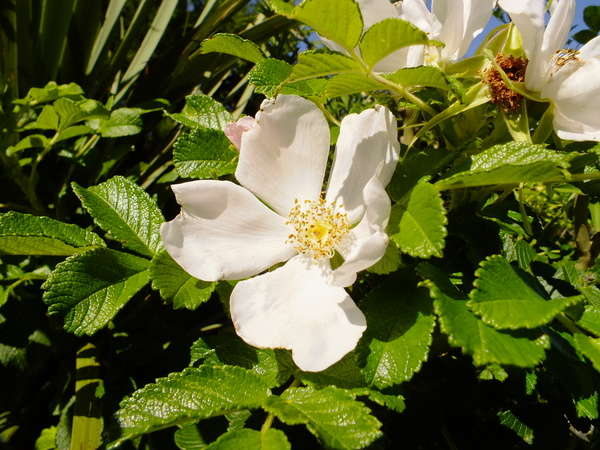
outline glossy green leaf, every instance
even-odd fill
[[[88,250],[93,247],[100,247],[105,245],[102,239],[94,233],[84,230],[75,225],[65,223],[46,217],[42,217],[14,212],[0,214],[0,253],[19,255],[69,255]]]
[[[353,49],[358,43],[362,33],[363,27],[363,23],[360,10],[358,4],[353,0],[304,0],[300,5],[293,10],[292,17],[313,28],[318,34],[335,42],[349,50]]]
[[[545,349],[549,348],[550,341],[547,335],[542,335],[533,340],[526,335],[518,335],[507,332],[501,332],[487,325],[476,316],[468,309],[463,295],[446,279],[430,266],[422,264],[419,268],[419,273],[428,280],[427,285],[434,300],[434,309],[439,318],[440,328],[448,337],[449,343],[453,346],[461,348],[463,352],[472,355],[475,364],[479,366],[496,363],[496,364],[513,365],[520,367],[532,367],[540,363],[545,356]]]
[[[400,252],[397,246],[392,242],[390,242],[387,247],[383,257],[374,265],[367,269],[369,272],[374,273],[381,275],[389,274],[396,271],[400,266],[402,262]]]
[[[367,384],[381,389],[407,381],[419,370],[428,356],[435,324],[431,300],[426,289],[416,287],[416,280],[392,279],[370,293],[361,307],[367,319],[367,329],[359,345],[359,353],[363,352],[366,362],[363,372]],[[398,290],[399,284],[403,289]]]
[[[298,57],[298,62],[294,65],[287,82],[292,82],[345,73],[361,73],[361,67],[359,63],[347,56],[336,53],[317,53],[308,51],[301,53]]]
[[[207,445],[198,428],[195,424],[189,424],[191,425],[186,425],[179,429],[174,433],[174,439],[175,443],[180,450],[198,450],[205,449]]]
[[[562,169],[568,167],[568,162],[575,154],[561,153],[546,149],[543,145],[530,144],[522,142],[511,142],[511,143],[493,146],[478,154],[473,156],[469,169],[455,174],[436,183],[437,188],[448,189],[489,185],[505,185],[518,184],[522,182],[539,182],[554,179],[560,180],[565,177]]]
[[[248,74],[248,81],[255,85],[256,92],[263,94],[270,98],[274,97],[278,93],[286,79],[288,78],[292,70],[292,66],[284,61],[272,58],[268,58],[259,62]]]
[[[206,447],[206,450],[238,450],[242,449],[247,450],[290,450],[291,446],[285,435],[282,431],[274,429],[269,429],[264,432],[248,429],[238,429],[226,433],[220,436],[217,440]]]
[[[412,190],[405,201],[394,206],[389,227],[392,239],[401,251],[415,257],[428,258],[434,256],[441,257],[445,242],[447,221],[445,210],[441,196],[436,187],[426,182],[420,182]]]
[[[232,120],[231,114],[226,110],[224,106],[209,96],[201,94],[195,94],[186,97],[185,105],[180,113],[169,114],[170,117],[180,123],[191,128],[202,127],[223,130],[227,124]]]
[[[92,217],[97,225],[107,232],[109,237],[121,242],[123,246],[146,256],[151,256],[161,248],[161,241],[159,227],[165,220],[156,204],[143,189],[124,177],[116,176],[103,183],[87,188],[82,187],[73,182],[73,190],[80,200],[83,206]]]
[[[196,279],[190,275],[175,262],[166,251],[161,251],[155,255],[152,261],[149,272],[152,280],[152,288],[159,291],[162,298],[172,302],[175,309],[184,308],[193,310],[203,303],[209,300],[218,283],[214,282],[208,282]]]
[[[533,444],[534,437],[534,433],[533,429],[522,422],[519,418],[515,416],[513,412],[509,410],[504,410],[497,413],[500,424],[510,429],[516,433],[523,441],[530,445]]]
[[[77,335],[91,335],[106,325],[126,303],[134,295],[149,281],[148,271],[149,261],[143,258],[112,250],[100,248],[82,254],[71,256],[57,266],[42,286],[44,290],[43,299],[48,306],[49,314],[65,313],[64,329]]]
[[[590,360],[594,368],[600,373],[600,338],[592,338],[580,333],[574,334],[574,340],[576,348],[584,355]]]
[[[328,387],[320,390],[316,390],[312,388],[289,388],[280,396],[270,396],[262,407],[272,413],[283,422],[289,425],[305,424],[310,431],[328,448],[343,449],[361,449],[366,447],[380,436],[380,422],[370,414],[370,410],[362,403],[354,399],[352,394],[347,391],[332,387]]]
[[[347,73],[334,76],[327,81],[325,91],[325,95],[327,98],[331,98],[363,92],[370,92],[378,90],[386,90],[385,86],[375,81],[364,74],[358,73]]]
[[[359,45],[362,57],[367,64],[371,67],[391,53],[402,48],[413,45],[427,44],[429,41],[426,33],[407,21],[397,18],[387,18],[372,25],[365,33],[361,40]]]
[[[450,89],[450,86],[443,72],[438,68],[431,66],[420,66],[422,67],[407,68],[403,68],[393,73],[383,76],[387,79],[405,87],[431,87],[446,90]]]
[[[581,316],[577,322],[577,325],[599,337],[600,337],[600,307],[593,304],[590,304],[585,306],[584,310]]]
[[[222,131],[205,128],[197,128],[184,133],[175,143],[173,153],[173,160],[180,177],[205,179],[214,178],[233,173],[236,167],[238,153],[231,146],[229,140]]]
[[[546,295],[533,277],[520,269],[514,267],[504,258],[498,255],[487,258],[476,272],[475,288],[470,294],[470,300],[466,305],[487,324],[502,329],[534,328],[548,323],[559,313],[579,300],[579,297],[559,298],[548,299]]]
[[[219,33],[204,41],[201,46],[201,53],[210,53],[214,52],[227,54],[255,63],[257,63],[265,58],[259,47],[253,42],[234,34]]]
[[[100,119],[98,132],[105,138],[114,138],[133,135],[141,133],[143,124],[139,113],[136,109],[130,108],[120,108],[111,112],[109,118],[105,119]]]
[[[160,429],[172,426],[194,423],[199,420],[222,415],[232,411],[258,407],[265,402],[270,392],[259,376],[243,368],[228,366],[209,366],[197,368],[188,368],[181,372],[172,374],[138,390],[121,402],[120,408],[116,415],[122,434],[117,443]]]
[[[291,374],[287,367],[281,367],[278,358],[278,351],[270,349],[263,349],[252,347],[240,339],[235,333],[228,331],[196,340],[190,350],[190,365],[202,362],[203,365],[219,366],[224,365],[240,366],[253,372],[262,377],[263,381],[270,387],[278,386],[288,380]]]

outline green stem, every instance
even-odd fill
[[[397,94],[413,103],[433,117],[438,113],[417,96],[412,93],[402,85],[387,79],[378,74],[373,72],[371,68],[366,63],[355,49],[351,54],[356,61],[360,63],[368,77],[387,87],[392,91],[397,93]]]
[[[274,418],[275,417],[273,413],[269,413],[263,424],[261,428],[261,433],[264,434],[269,430],[272,425]]]
[[[556,317],[561,324],[568,330],[572,332],[574,334],[579,334],[582,332],[581,331],[573,321],[567,317],[564,313],[559,313]]]
[[[523,197],[523,185],[521,182],[518,189],[518,196],[519,208],[521,215],[523,224],[526,232],[531,236],[533,235],[532,227],[527,214],[525,208]]]

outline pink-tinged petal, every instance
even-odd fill
[[[344,207],[351,223],[357,223],[363,216],[365,209],[365,203],[363,192],[367,184],[373,176],[377,176],[384,187],[390,181],[398,161],[399,147],[397,136],[396,119],[386,107],[377,106],[357,114],[351,114],[345,117],[342,121],[332,170],[328,186],[326,199],[330,202],[336,202]]]
[[[370,267],[382,258],[388,245],[389,240],[385,230],[389,220],[391,208],[391,202],[381,182],[377,177],[373,177],[366,186],[363,195],[367,209],[362,219],[357,226],[353,228],[347,238],[338,248],[345,261],[331,273],[331,283],[340,286],[350,286],[356,281],[357,273]]]
[[[205,281],[234,280],[248,277],[261,272],[275,264],[287,260],[296,253],[286,242],[289,230],[285,223],[285,219],[270,210],[247,190],[229,181],[199,180],[171,186],[182,209],[181,213],[172,221],[162,224],[161,233],[164,245],[171,257],[191,275]]]
[[[256,116],[256,124],[242,135],[240,156],[235,176],[242,185],[254,193],[281,215],[286,217],[296,198],[313,199],[318,198],[321,192],[330,144],[329,128],[325,117],[315,104],[298,96],[280,95],[274,100],[267,100],[261,105],[261,110]]]
[[[241,118],[235,122],[228,123],[224,130],[225,135],[226,135],[235,148],[239,150],[241,146],[241,141],[243,133],[251,129],[256,123],[253,117],[246,116]]]
[[[338,361],[355,347],[366,327],[366,319],[343,288],[332,286],[327,283],[324,275],[330,268],[312,263],[302,256],[297,256],[288,261],[285,265],[271,272],[238,283],[231,294],[230,309],[232,318],[237,334],[249,344],[260,348],[282,348],[291,350],[294,361],[298,367],[304,371],[322,371]]]

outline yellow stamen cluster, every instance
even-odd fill
[[[350,230],[350,226],[347,215],[339,206],[327,202],[323,196],[316,200],[295,200],[294,205],[290,211],[286,224],[291,225],[293,231],[288,237],[288,241],[299,253],[308,255],[315,259],[330,258],[335,254],[335,247]]]

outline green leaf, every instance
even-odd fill
[[[325,95],[327,98],[331,98],[363,92],[369,92],[386,89],[386,87],[375,81],[363,74],[359,73],[347,73],[343,74],[337,75],[328,80],[325,90]]]
[[[209,300],[218,283],[214,282],[206,282],[195,278],[190,275],[177,264],[166,251],[161,251],[154,256],[149,270],[152,281],[152,288],[159,291],[162,298],[172,302],[175,309],[186,308],[194,311],[201,304]]]
[[[54,107],[50,105],[47,105],[43,107],[42,111],[36,120],[36,121],[32,123],[25,127],[27,129],[36,129],[57,130],[59,126],[59,117]]]
[[[287,450],[291,449],[290,443],[285,435],[282,431],[274,429],[269,429],[265,432],[247,429],[241,429],[228,432],[220,436],[217,440],[205,448],[209,450]]]
[[[400,69],[392,74],[384,75],[384,78],[406,87],[429,87],[447,90],[451,88],[443,72],[438,68],[430,66],[420,66],[422,67],[406,68]]]
[[[449,189],[490,185],[505,185],[518,184],[522,182],[539,182],[554,179],[562,179],[564,175],[563,169],[568,166],[568,161],[576,155],[574,154],[561,153],[546,149],[543,145],[530,144],[523,142],[511,142],[511,143],[493,146],[478,154],[473,156],[469,170],[462,171],[437,182],[436,186],[440,189]]]
[[[361,74],[362,72],[360,64],[356,61],[347,56],[336,53],[317,53],[310,51],[299,54],[297,63],[293,67],[289,78],[285,81],[290,82],[305,80],[344,73],[351,73],[355,72]]]
[[[48,138],[46,136],[39,134],[33,134],[35,135],[30,135],[20,140],[16,145],[9,147],[6,151],[7,155],[13,155],[22,150],[33,148],[43,148],[47,146],[49,142]]]
[[[120,108],[111,112],[109,119],[100,119],[100,125],[98,130],[102,137],[109,138],[113,138],[139,134],[142,130],[143,122],[142,122],[139,111],[137,109],[129,108]]]
[[[253,42],[234,34],[220,33],[202,42],[200,49],[201,53],[209,53],[214,52],[228,54],[255,63],[257,63],[265,58],[259,47]]]
[[[277,416],[281,421],[289,425],[304,424],[326,447],[340,449],[361,449],[366,447],[381,435],[379,430],[381,425],[377,419],[370,414],[370,410],[362,403],[355,400],[348,391],[332,387],[328,387],[320,390],[316,390],[312,388],[289,388],[280,396],[270,396],[262,407]]]
[[[226,110],[224,106],[209,96],[201,94],[186,96],[185,106],[180,113],[169,114],[169,117],[186,126],[193,128],[202,127],[223,130],[228,123],[232,120],[231,114]]]
[[[502,329],[533,328],[546,324],[566,308],[578,301],[581,297],[558,298],[548,299],[533,277],[520,269],[514,267],[502,256],[496,255],[488,258],[482,263],[476,273],[475,289],[470,293],[470,300],[466,305],[487,324]]]
[[[65,98],[58,98],[53,104],[54,108],[59,116],[59,129],[63,130],[67,128],[71,125],[77,122],[83,118],[84,114],[80,107],[79,107],[75,101]]]
[[[277,351],[270,349],[262,349],[253,347],[247,344],[231,331],[227,331],[196,340],[190,350],[190,365],[195,364],[201,361],[203,365],[220,366],[225,365],[240,366],[257,374],[270,387],[278,386],[288,380],[291,374],[285,367],[280,367]]]
[[[92,187],[84,188],[73,182],[73,189],[83,206],[92,217],[97,225],[107,232],[109,237],[120,242],[126,247],[145,256],[151,257],[161,248],[160,226],[165,220],[156,204],[143,189],[122,176],[115,176],[107,181]]]
[[[381,389],[407,381],[418,371],[427,358],[435,324],[431,301],[427,290],[416,286],[416,279],[392,279],[370,293],[361,307],[367,319],[367,329],[361,341],[358,353],[364,353],[366,362],[363,372],[367,384]],[[398,285],[402,285],[402,291],[398,290]]]
[[[122,431],[122,435],[117,443],[160,429],[176,425],[194,423],[200,420],[247,408],[257,408],[263,404],[271,392],[258,375],[242,368],[229,366],[217,367],[207,367],[188,368],[181,372],[172,374],[138,390],[122,402],[116,416]]]
[[[15,212],[0,214],[0,254],[27,255],[51,255],[55,256],[68,255],[88,250],[94,247],[100,247],[105,245],[102,239],[94,233],[84,230],[75,225],[65,223],[46,217],[41,217]]]
[[[47,428],[43,429],[40,435],[35,443],[35,450],[52,450],[56,449],[56,434],[57,428],[54,426]]]
[[[369,67],[373,67],[378,62],[388,55],[395,51],[408,46],[414,45],[433,44],[428,39],[427,34],[419,29],[409,22],[398,18],[387,18],[371,26],[365,33],[360,42],[360,49],[362,57]]]
[[[399,269],[401,262],[401,256],[399,250],[394,243],[390,242],[387,247],[383,257],[374,265],[367,269],[368,272],[375,273],[380,275],[384,275],[392,273]]]
[[[600,373],[600,338],[592,338],[580,333],[574,334],[574,340],[576,348],[591,361],[594,368]]]
[[[318,34],[339,44],[347,50],[352,50],[358,43],[362,33],[363,27],[363,23],[360,10],[358,4],[353,0],[306,0],[293,10],[292,17],[312,27]]]
[[[149,261],[143,258],[112,250],[100,248],[82,254],[71,256],[57,266],[42,286],[44,290],[43,299],[48,306],[48,314],[65,313],[64,326],[66,331],[79,335],[91,335],[106,325],[126,303],[131,298],[149,281],[148,271]]]
[[[577,322],[577,325],[590,332],[600,337],[600,308],[592,304],[590,304],[585,306],[584,310],[581,316]]]
[[[432,256],[441,257],[445,242],[447,221],[441,195],[434,186],[426,182],[420,182],[412,190],[405,201],[394,206],[390,223],[391,238],[403,252],[415,257],[428,258]]]
[[[370,389],[357,389],[353,390],[360,396],[366,394],[369,399],[370,400],[379,405],[387,408],[398,413],[402,413],[405,410],[406,406],[404,399],[405,398],[400,395],[383,394],[382,392]]]
[[[294,375],[307,384],[317,388],[326,387],[331,385],[342,388],[355,388],[365,385],[359,364],[357,352],[353,351],[345,356],[338,362],[324,370],[319,372],[298,372]],[[296,369],[294,363],[289,361],[294,370]]]
[[[521,367],[533,367],[542,361],[545,355],[545,349],[549,348],[550,341],[547,335],[542,335],[534,340],[530,339],[525,335],[517,335],[506,332],[501,332],[487,325],[476,317],[467,307],[465,299],[449,281],[434,268],[429,265],[421,264],[418,272],[429,281],[426,282],[430,290],[430,294],[434,299],[434,309],[439,318],[440,328],[448,337],[449,343],[453,346],[461,348],[463,352],[472,355],[475,364],[479,366],[496,363]]]
[[[248,81],[255,86],[256,93],[260,93],[270,98],[275,97],[282,85],[289,76],[293,67],[284,61],[272,58],[268,58],[259,62],[248,74]]]
[[[499,419],[501,425],[505,426],[513,431],[525,442],[530,445],[533,444],[534,434],[533,429],[525,424],[509,410],[498,411],[497,415]]]
[[[238,153],[231,148],[229,140],[222,131],[205,128],[197,128],[184,133],[175,143],[173,153],[173,160],[180,177],[205,179],[214,178],[233,173],[236,167]]]
[[[180,450],[198,450],[205,449],[207,445],[204,440],[198,429],[198,427],[194,424],[183,426],[174,433],[174,439],[175,443]]]
[[[600,32],[600,6],[587,6],[583,11],[583,18],[586,25],[592,30],[596,32]]]

